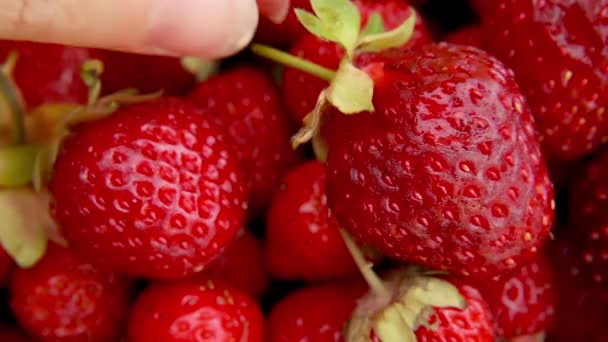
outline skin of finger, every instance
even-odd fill
[[[0,9],[0,38],[7,39],[60,43],[70,45],[105,48],[144,53],[175,55],[197,55],[203,57],[216,57],[230,54],[233,50],[237,50],[249,39],[246,35],[252,35],[257,23],[248,19],[253,16],[257,17],[255,0],[86,0],[3,0]],[[235,20],[243,22],[237,15],[249,14],[243,25],[235,25]],[[164,39],[169,41],[168,47],[158,43]],[[165,16],[158,16],[160,7]],[[244,5],[248,5],[247,10],[242,10]]]

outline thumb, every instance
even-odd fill
[[[25,40],[111,49],[150,54],[177,55],[188,55],[206,58],[217,58],[227,56],[237,52],[248,44],[252,38],[258,22],[258,8],[255,0],[59,0],[3,0],[0,10],[0,39]]]

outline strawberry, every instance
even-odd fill
[[[8,283],[10,274],[14,266],[14,262],[12,258],[4,249],[0,244],[0,287],[5,287]]]
[[[575,243],[568,235],[557,236],[557,240],[548,243],[552,256],[551,261],[556,274],[556,281],[558,293],[558,299],[555,317],[555,322],[547,334],[550,341],[562,342],[573,341],[580,341],[601,342],[606,340],[601,338],[606,336],[607,331],[605,322],[608,322],[608,294],[605,287],[589,280],[581,269],[584,265],[578,255]]]
[[[525,101],[510,73],[499,61],[477,48],[441,43],[427,45],[417,51],[392,51],[359,57],[359,63],[374,79],[373,112],[362,112],[355,115],[344,115],[332,106],[325,106],[321,113],[325,119],[322,129],[329,148],[327,159],[327,193],[329,206],[341,226],[387,256],[458,274],[484,277],[517,267],[530,259],[547,236],[554,217],[553,191],[534,131],[533,122]]]
[[[256,297],[259,297],[266,292],[270,284],[270,280],[266,268],[264,258],[264,250],[262,241],[258,239],[246,229],[242,229],[236,239],[228,245],[226,249],[212,261],[201,276],[207,277],[207,276],[224,279],[232,285]]]
[[[306,31],[299,21],[295,13],[294,9],[311,9],[310,0],[290,0],[290,6],[288,14],[285,20],[281,24],[276,24],[261,15],[254,41],[275,46],[289,46],[299,39]]]
[[[454,44],[458,44],[472,46],[482,48],[483,44],[483,34],[482,27],[477,25],[470,25],[459,29],[446,35],[443,40],[444,41]]]
[[[101,77],[103,93],[110,94],[128,88],[135,88],[144,93],[149,93],[163,90],[163,94],[168,95],[178,95],[185,94],[195,84],[195,76],[184,68],[181,63],[180,59],[171,57],[145,55],[105,50],[95,50],[93,55],[104,63],[104,71]]]
[[[208,120],[204,112],[182,99],[166,98],[121,108],[109,117],[79,125],[65,142],[54,166],[54,175],[48,186],[54,198],[52,211],[71,247],[109,269],[152,278],[181,278],[199,271],[232,241],[243,224],[247,206],[244,179],[233,151],[225,140],[221,130]]]
[[[259,217],[264,213],[273,194],[277,189],[284,174],[299,162],[300,155],[292,149],[289,143],[292,130],[288,117],[283,108],[276,88],[271,77],[249,66],[239,66],[209,79],[198,85],[190,95],[191,100],[206,111],[225,131],[237,148],[237,155],[243,164],[248,186],[251,191],[250,212],[252,216]]]
[[[10,306],[16,318],[28,333],[42,341],[116,341],[122,334],[123,322],[126,317],[129,301],[130,283],[122,277],[114,273],[105,272],[76,256],[70,251],[56,245],[50,245],[44,258],[31,269],[16,269],[13,273],[10,289]]]
[[[33,342],[30,338],[26,336],[14,326],[4,323],[0,323],[0,341],[5,342]]]
[[[603,20],[608,4],[606,0],[531,1],[526,0],[487,1],[481,13],[484,23],[484,32],[488,36],[486,49],[514,70],[518,82],[527,98],[538,126],[544,148],[552,159],[574,160],[595,150],[608,140],[608,119],[605,114],[608,103],[608,51],[607,46],[608,24]]]
[[[262,313],[258,305],[253,298],[219,281],[213,280],[203,280],[153,284],[138,297],[130,313],[127,342],[184,342],[207,341],[227,342],[232,341],[262,342],[264,338],[264,321]]]
[[[511,339],[527,335],[535,335],[543,333],[551,326],[555,312],[556,302],[556,285],[552,267],[545,253],[539,253],[537,257],[529,263],[520,267],[514,271],[501,276],[497,281],[483,282],[478,287],[481,291],[484,298],[489,304],[493,319],[495,337],[503,339]]]
[[[571,232],[570,238],[576,242],[574,248],[579,257],[582,270],[588,277],[596,282],[608,284],[608,181],[605,176],[608,171],[608,148],[603,148],[588,163],[581,168],[574,177],[573,183],[570,188],[570,205],[569,216]]]
[[[81,78],[81,67],[84,62],[91,58],[91,51],[84,48],[53,44],[37,43],[21,41],[0,41],[0,60],[5,60],[12,51],[17,52],[18,57],[12,76],[22,95],[27,106],[32,107],[48,103],[86,103],[88,96],[88,88]]]
[[[328,85],[326,81],[293,68],[285,68],[282,79],[282,93],[287,107],[294,122],[300,124],[302,120],[314,107],[320,92]],[[322,40],[310,34],[306,34],[297,41],[290,50],[291,54],[331,69],[337,68],[343,55],[343,49],[334,43]],[[392,29],[397,27],[413,13],[406,1],[398,0],[383,0],[379,1],[367,0],[355,0],[352,2],[357,5],[362,17],[362,28],[366,25],[371,15],[378,12],[381,16],[387,29]],[[413,36],[404,47],[409,48],[426,44],[431,42],[432,38],[422,18],[416,13],[416,23]]]
[[[351,280],[344,280],[339,282],[325,283],[296,290],[280,301],[272,308],[268,318],[268,342],[312,341],[317,342],[329,342],[344,341],[343,331],[346,323],[359,298],[364,295],[367,288],[364,282]]]
[[[298,167],[288,174],[274,197],[268,213],[266,237],[266,259],[270,273],[276,278],[283,279],[312,281],[333,279],[357,274],[358,270],[341,237],[338,224],[327,208],[327,198],[325,194],[325,167],[317,161],[312,161]]]

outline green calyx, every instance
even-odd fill
[[[24,121],[25,113],[25,106],[21,95],[12,78],[12,73],[15,67],[18,57],[17,52],[11,52],[0,69],[0,133],[2,137],[8,137],[1,139],[0,144],[19,144],[24,142],[26,138],[26,134]]]

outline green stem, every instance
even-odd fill
[[[20,144],[26,141],[25,116],[25,111],[21,96],[15,84],[5,72],[0,71],[0,95],[8,108],[11,123],[12,141],[15,144]]]
[[[280,50],[267,46],[259,44],[253,44],[251,48],[252,52],[257,55],[283,65],[297,69],[330,82],[335,75],[335,71],[295,56]]]

